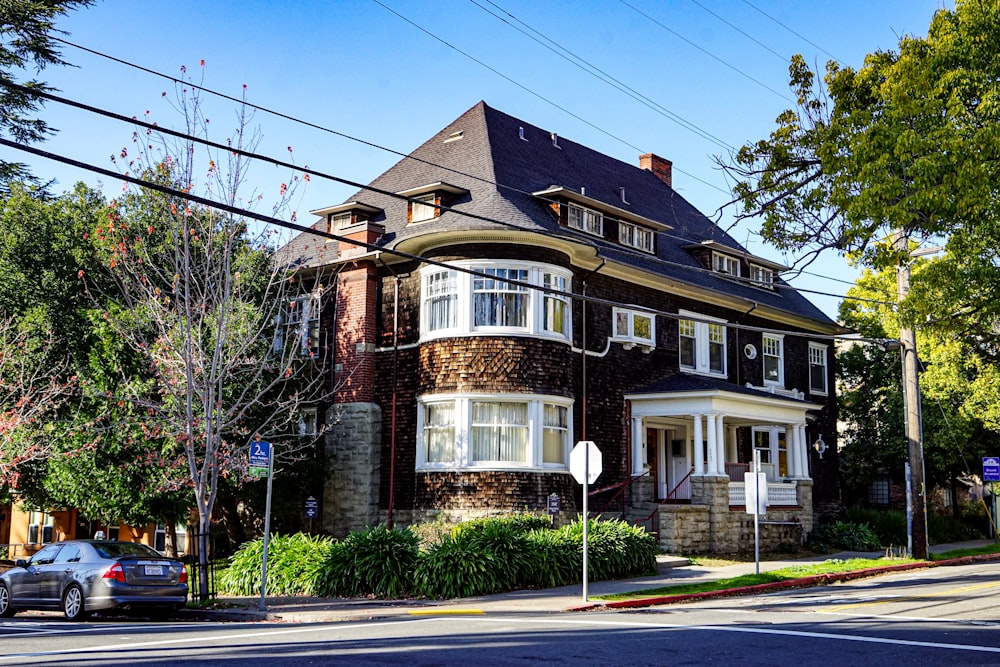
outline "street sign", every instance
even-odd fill
[[[554,493],[547,496],[547,510],[548,514],[553,515],[558,515],[560,511],[561,501],[560,497]]]
[[[1000,481],[1000,457],[983,457],[983,480],[991,482]]]
[[[250,446],[249,459],[249,474],[253,477],[268,477],[271,459],[271,443],[260,441],[253,441]]]
[[[760,472],[744,472],[744,482],[746,513],[753,515],[765,515],[768,503],[768,490],[766,477],[766,473]]]
[[[311,495],[305,502],[304,509],[306,518],[313,519],[318,516],[318,503],[316,499]]]
[[[583,484],[593,484],[602,472],[602,454],[593,441],[580,441],[574,447],[570,455],[569,467],[571,473],[578,483]]]

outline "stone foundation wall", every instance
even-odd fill
[[[753,553],[755,548],[753,515],[747,514],[743,508],[729,509],[728,477],[692,476],[692,505],[661,505],[659,511],[659,542],[661,550],[673,554],[724,554]],[[798,498],[802,508],[770,509],[760,520],[760,547],[762,552],[772,552],[802,545],[813,526],[812,499],[812,482],[798,481]]]
[[[381,437],[381,409],[374,403],[336,404],[328,410],[326,420],[329,429],[325,435],[326,481],[324,486],[321,524],[324,531],[338,538],[346,537],[350,532],[376,525],[379,521],[378,499]]]

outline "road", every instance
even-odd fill
[[[716,599],[698,603],[613,612],[418,616],[382,621],[322,624],[162,623],[114,620],[72,625],[50,615],[23,615],[0,623],[0,667],[9,664],[106,666],[111,665],[334,665],[500,665],[524,663],[551,665],[814,665],[910,664],[931,665],[1000,665],[1000,563],[919,570],[845,584],[750,597]]]

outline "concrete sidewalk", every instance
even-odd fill
[[[262,611],[259,597],[222,597],[218,599],[219,607],[212,609],[186,609],[181,612],[182,618],[240,622],[338,622],[434,615],[470,615],[496,613],[553,613],[594,608],[612,608],[626,605],[599,601],[596,597],[680,584],[701,583],[755,573],[754,562],[716,567],[692,565],[687,559],[660,555],[657,575],[619,580],[588,583],[588,599],[584,601],[581,584],[549,589],[515,591],[488,596],[450,600],[383,600],[363,598],[335,599],[308,597],[267,597]],[[843,552],[800,559],[760,561],[760,571],[765,572],[787,567],[832,559],[879,558],[883,553]],[[937,545],[930,548],[932,553],[990,545],[994,541],[976,541],[957,544]],[[670,602],[662,596],[631,603],[626,606],[647,606]],[[739,592],[732,590],[713,595],[733,595]],[[931,567],[941,563],[920,564],[915,567]],[[765,586],[789,587],[788,583]],[[801,585],[816,585],[819,581],[812,583],[805,581]],[[990,558],[1000,561],[1000,553]]]

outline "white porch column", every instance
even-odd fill
[[[726,462],[736,462],[739,458],[736,426],[732,425],[728,425],[726,428]]]
[[[631,471],[631,475],[641,475],[644,469],[645,456],[643,456],[644,452],[644,432],[642,418],[638,417],[632,417],[631,456],[632,460]]]
[[[726,449],[726,441],[725,436],[726,432],[724,428],[724,416],[721,414],[715,416],[716,421],[717,451],[717,474],[721,475],[725,475]]]
[[[693,475],[705,475],[705,467],[703,443],[702,422],[703,415],[696,414],[692,416],[694,421],[693,434],[694,470]]]
[[[786,454],[787,458],[788,477],[792,479],[798,479],[800,475],[799,466],[799,453],[798,440],[799,436],[797,424],[787,423],[785,425]]]
[[[809,479],[809,468],[808,464],[809,458],[809,443],[807,439],[806,428],[806,423],[798,424],[800,449],[799,448],[800,479]]]
[[[707,421],[707,432],[706,436],[707,442],[707,475],[718,475],[719,471],[717,433],[717,419],[718,415],[714,413],[710,413],[706,415]]]

